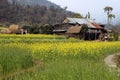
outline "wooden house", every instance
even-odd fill
[[[61,25],[59,23],[59,26],[57,25],[54,26],[54,32],[55,30],[57,35],[58,32],[56,31],[61,31],[62,34],[67,35],[70,37],[73,37],[81,39],[90,40],[94,40],[99,39],[100,34],[104,34],[106,31],[103,26],[101,26],[94,21],[90,19],[82,18],[66,18]],[[85,27],[87,28],[86,31],[84,31]]]

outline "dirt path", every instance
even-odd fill
[[[113,67],[116,68],[118,64],[118,61],[120,61],[120,53],[118,53],[116,54],[111,55],[107,56],[104,60],[106,65],[107,64],[109,67]]]
[[[116,68],[117,67],[117,63],[116,63],[112,60],[115,55],[115,54],[107,56],[104,60],[106,65],[107,64],[109,67],[115,67]]]

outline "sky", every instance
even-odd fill
[[[103,24],[107,23],[107,19],[106,15],[107,16],[105,12],[104,13],[104,8],[105,6],[109,6],[113,8],[113,9],[112,13],[115,14],[116,18],[112,20],[113,24],[114,24],[120,20],[120,3],[119,5],[120,1],[120,0],[48,0],[50,1],[57,4],[58,6],[59,4],[62,8],[66,6],[68,7],[67,10],[79,13],[85,16],[89,11],[91,15],[91,19],[95,19],[96,22],[101,23],[105,23]]]

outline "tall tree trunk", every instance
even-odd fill
[[[108,18],[108,27],[110,27],[110,19],[109,14],[110,14],[109,10],[107,14]]]
[[[110,18],[108,16],[108,28],[110,24]]]

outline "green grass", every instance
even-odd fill
[[[108,67],[104,66],[104,64],[100,62],[89,60],[73,59],[64,59],[56,61],[51,61],[47,63],[46,64],[45,68],[46,69],[42,70],[39,71],[35,69],[33,73],[27,74],[20,76],[16,77],[16,79],[14,80],[21,80],[21,79],[25,80],[29,79],[30,80],[119,80],[120,76],[118,76],[118,73],[114,72],[110,72],[108,69]]]
[[[104,63],[104,59],[107,55],[115,53],[120,52],[120,43],[119,41],[113,42],[89,42],[81,41],[73,39],[68,39],[70,40],[65,39],[65,37],[48,35],[0,35],[0,80],[119,80],[120,78],[120,73],[111,69]],[[34,61],[38,61],[37,65],[35,65]]]
[[[3,76],[14,73],[14,72],[19,71],[23,69],[25,69],[33,66],[33,59],[32,55],[27,51],[29,50],[23,49],[17,46],[8,45],[4,45],[2,46],[1,44],[0,51],[0,75]]]
[[[0,30],[5,30],[9,28],[1,27],[0,26]]]

